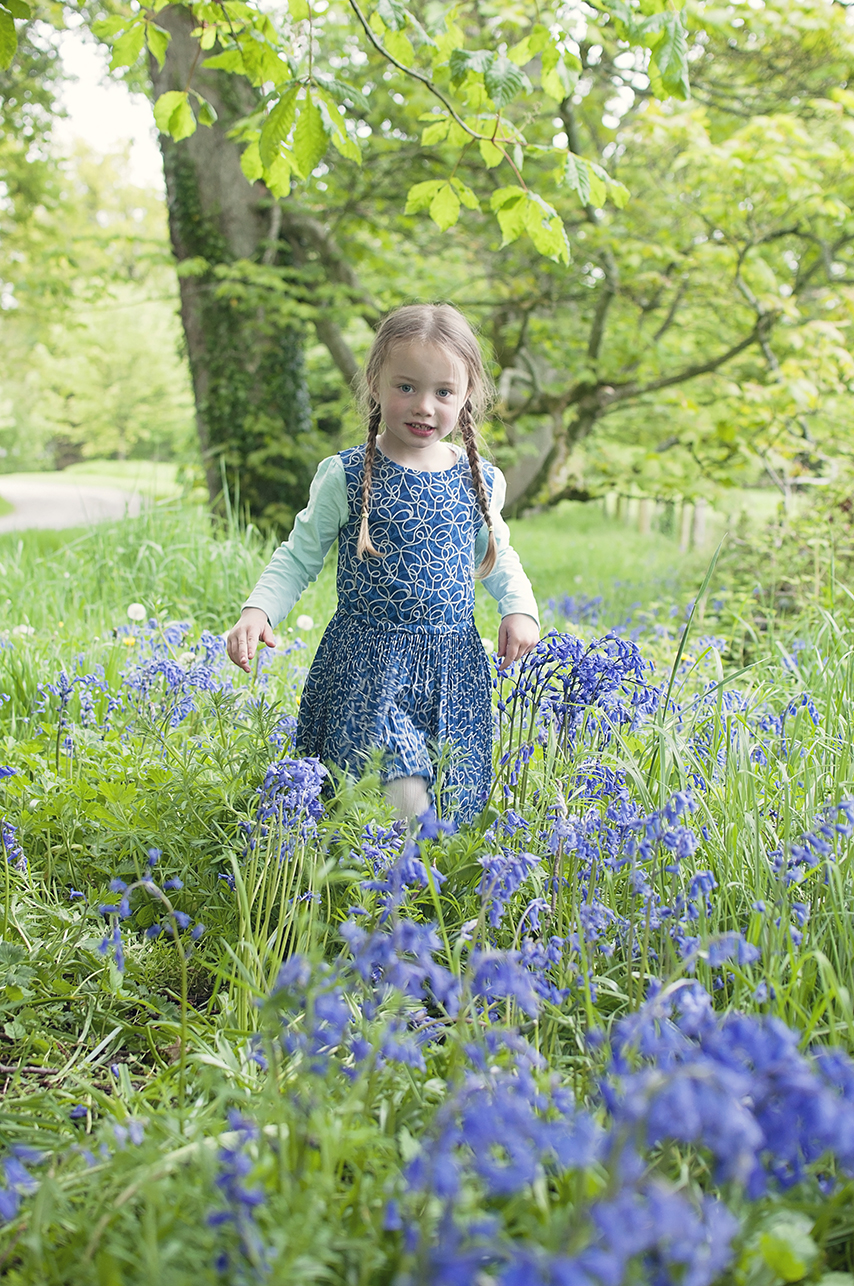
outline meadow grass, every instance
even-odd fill
[[[291,739],[304,672],[334,604],[334,567],[327,565],[248,677],[224,662],[221,638],[271,549],[252,530],[214,529],[200,509],[159,503],[136,520],[69,533],[34,532],[0,538],[0,763],[4,853],[0,954],[4,1103],[0,1124],[0,1254],[11,1283],[374,1282],[745,1282],[812,1281],[851,1286],[854,1064],[852,878],[854,687],[851,620],[816,607],[795,619],[756,620],[714,580],[662,535],[645,539],[579,505],[513,524],[513,537],[554,633],[521,671],[496,681],[496,775],[492,797],[478,824],[455,831],[430,818],[412,842],[393,823],[375,775],[358,782],[292,757]],[[479,589],[475,619],[484,639],[496,637],[495,609]],[[129,604],[143,603],[147,620],[129,621]],[[809,1053],[829,1044],[836,1063]]]

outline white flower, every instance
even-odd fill
[[[296,621],[296,628],[300,630],[310,630],[314,628],[314,623],[313,618],[307,615],[299,615]]]
[[[127,616],[133,621],[139,622],[144,620],[147,614],[145,606],[140,603],[131,603],[127,609]]]
[[[178,656],[178,662],[182,667],[187,668],[192,667],[196,660],[196,654],[191,651],[186,651]]]
[[[27,624],[20,624],[12,628],[11,633],[16,636],[31,636],[35,634],[35,628]]]
[[[488,654],[494,653],[496,645],[494,640],[487,638],[482,638],[482,643],[485,650]]]

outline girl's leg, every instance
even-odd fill
[[[419,775],[392,779],[386,783],[385,792],[399,819],[410,820],[423,814],[430,806],[427,778]]]

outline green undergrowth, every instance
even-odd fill
[[[6,822],[0,903],[0,1074],[4,1075],[0,1163],[18,1147],[36,1179],[0,1184],[0,1260],[10,1283],[342,1282],[348,1286],[445,1281],[410,1249],[393,1212],[411,1162],[427,1149],[478,1040],[522,1038],[545,1062],[540,1088],[559,1083],[601,1120],[602,1044],[660,988],[675,996],[699,982],[720,1020],[737,1012],[796,1028],[803,1051],[823,1042],[854,1053],[854,874],[840,804],[854,797],[854,632],[849,618],[819,606],[757,626],[721,585],[672,553],[574,507],[512,528],[550,624],[570,638],[554,642],[553,688],[497,679],[498,731],[494,793],[476,824],[421,837],[422,871],[395,904],[386,879],[401,850],[377,776],[312,778],[297,789],[289,757],[302,680],[334,601],[334,569],[327,567],[247,677],[223,661],[221,639],[270,550],[253,531],[213,531],[200,511],[163,505],[130,522],[70,534],[34,533],[0,539],[0,767],[0,814]],[[704,1195],[726,1202],[740,1226],[726,1280],[758,1286],[801,1280],[851,1286],[853,1209],[847,1183],[825,1204],[815,1178],[757,1201],[720,1183],[703,1148],[667,1146],[648,1154],[649,1171],[700,1205]],[[433,992],[425,1007],[390,988],[369,1005],[348,991],[344,1015],[370,1053],[364,1072],[328,1038],[312,1052],[303,1041],[358,929],[380,933],[402,923],[435,927],[435,956],[463,998],[450,1007]],[[515,1244],[561,1245],[558,1221],[602,1196],[617,1177],[599,1162],[561,1179],[541,1177],[490,1210]],[[531,1006],[519,993],[483,1000],[475,952],[517,953],[553,950],[537,969],[552,989]],[[215,1216],[229,1198],[228,1156],[245,1153],[265,1214]],[[498,907],[483,874],[493,859],[524,864],[525,877]],[[387,1052],[420,1026],[434,1031],[422,1055]],[[495,608],[478,594],[477,623],[485,640],[496,633]],[[548,727],[540,721],[547,690],[572,714]],[[415,1221],[437,1238],[439,1203],[432,1197]],[[315,982],[281,981],[280,968],[300,959]],[[475,1185],[459,1201],[471,1213],[487,1200]],[[288,780],[300,807],[269,783]],[[619,565],[624,583],[609,591],[607,577]],[[142,603],[146,620],[128,619],[128,606]],[[127,920],[107,910],[131,898]]]

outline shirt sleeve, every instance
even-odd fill
[[[506,494],[506,481],[501,471],[495,468],[490,508],[497,551],[495,567],[483,580],[483,584],[492,597],[496,599],[501,617],[520,612],[529,616],[539,624],[538,608],[531,584],[523,569],[518,555],[511,545],[509,529],[501,513]],[[477,536],[475,544],[475,565],[479,565],[485,555],[488,544],[488,528],[484,522]]]
[[[343,463],[337,455],[321,461],[312,483],[307,506],[298,514],[288,540],[277,548],[244,606],[263,609],[273,627],[286,617],[308,585],[317,579],[328,552],[348,518],[347,489]]]

